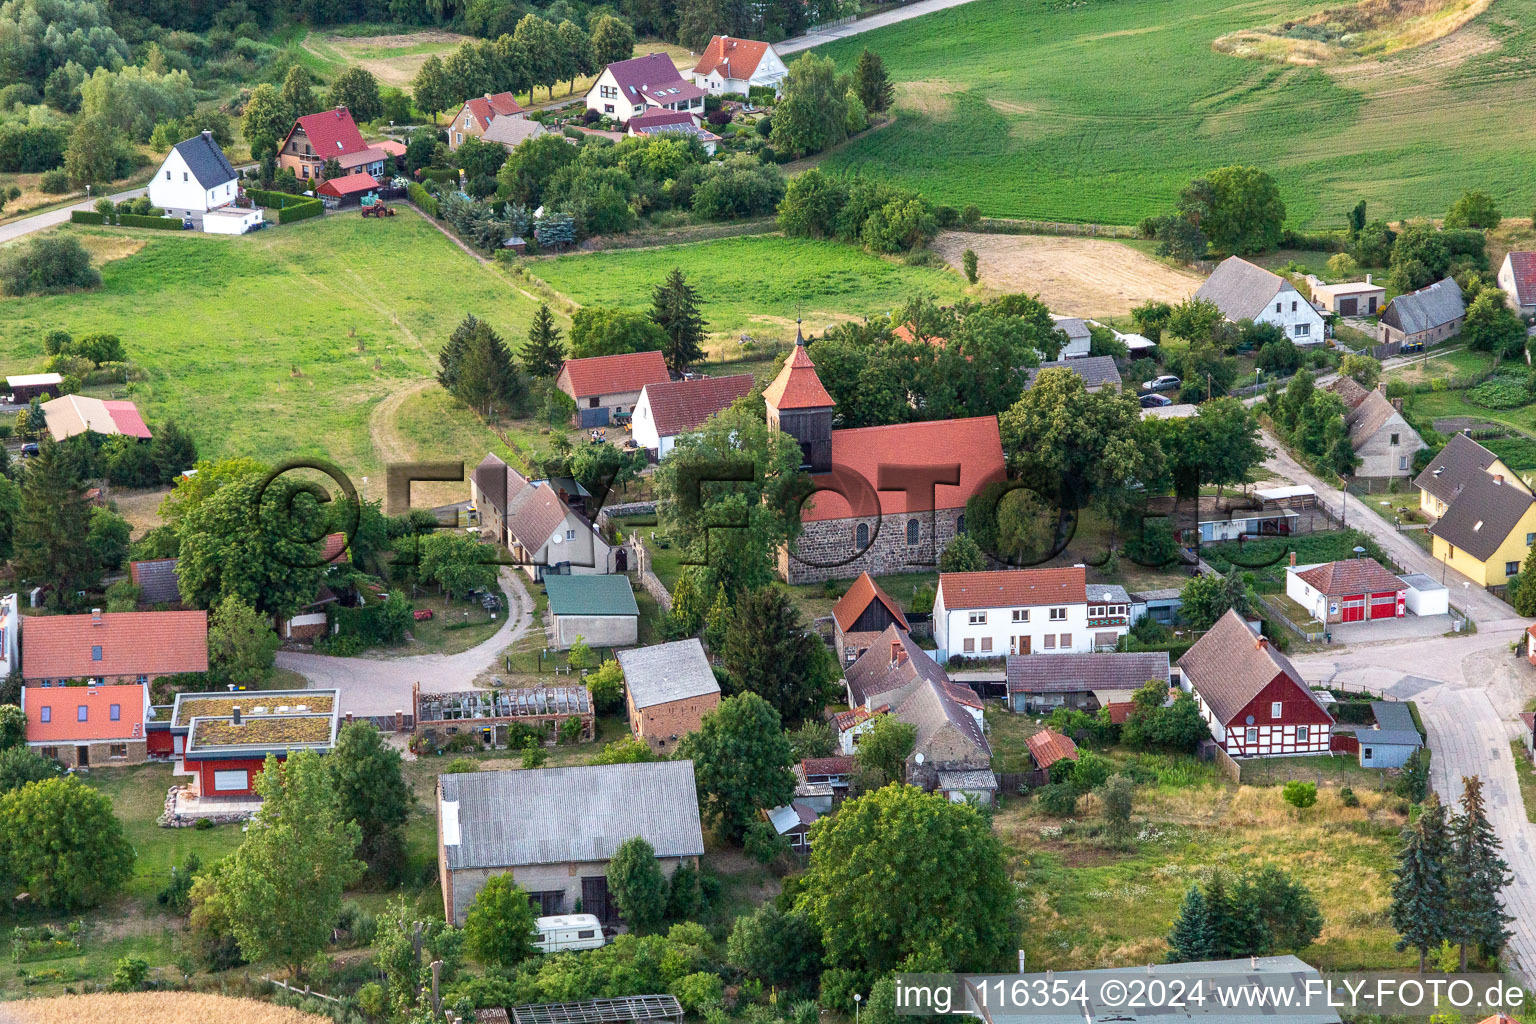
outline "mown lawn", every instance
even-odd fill
[[[1167,210],[1189,178],[1234,163],[1258,165],[1277,177],[1292,225],[1338,228],[1347,209],[1365,198],[1371,217],[1439,216],[1464,188],[1486,188],[1504,204],[1506,217],[1525,213],[1530,200],[1526,169],[1536,151],[1536,133],[1517,113],[1534,67],[1528,56],[1536,40],[1533,0],[1505,0],[1441,48],[1411,51],[1351,70],[1285,66],[1216,53],[1211,43],[1225,33],[1298,18],[1324,4],[1274,0],[1228,6],[1197,0],[1126,0],[1110,3],[978,1],[820,47],[848,72],[866,47],[882,55],[898,87],[898,121],[831,154],[826,163],[921,189],[936,201],[962,206],[973,201],[988,215],[1128,224]]]
[[[436,352],[467,311],[488,321],[516,345],[536,308],[497,271],[472,260],[421,218],[405,210],[395,219],[379,221],[341,214],[237,237],[63,228],[97,246],[143,247],[102,267],[104,286],[91,293],[0,299],[0,373],[30,372],[42,365],[42,339],[51,330],[117,333],[149,379],[117,389],[133,399],[153,426],[171,417],[191,430],[204,457],[248,455],[271,461],[298,456],[326,457],[355,477],[370,475],[382,486],[382,465],[387,458],[464,459],[472,464],[497,444],[493,435],[463,410],[439,407],[436,430],[412,429],[407,452],[399,451],[389,424],[369,422],[381,399],[403,389],[424,386],[436,369]]]
[[[1236,871],[1275,863],[1307,885],[1318,899],[1325,923],[1320,939],[1299,954],[1324,969],[1401,969],[1412,965],[1412,956],[1393,950],[1396,936],[1388,921],[1389,887],[1399,831],[1406,819],[1395,797],[1361,791],[1359,808],[1344,808],[1335,788],[1322,788],[1317,805],[1300,814],[1282,802],[1279,788],[1234,787],[1223,783],[1139,786],[1133,819],[1137,834],[1122,848],[1104,838],[1097,798],[1085,796],[1072,819],[1049,818],[1030,802],[1012,799],[996,817],[996,829],[1013,855],[1013,876],[1023,891],[1025,922],[1020,942],[1032,970],[1130,966],[1164,961],[1167,934],[1190,885],[1205,880],[1212,869]]]
[[[681,268],[702,298],[702,311],[712,335],[734,339],[741,332],[749,333],[758,343],[793,341],[796,316],[804,317],[806,333],[820,334],[828,324],[840,320],[893,312],[914,296],[930,296],[946,304],[963,296],[964,280],[947,268],[910,267],[836,242],[759,235],[639,250],[575,254],[527,263],[528,272],[582,305],[601,304],[648,310],[653,290],[673,268]]]

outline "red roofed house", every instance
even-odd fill
[[[703,52],[691,75],[693,82],[713,95],[735,94],[747,97],[751,87],[767,87],[779,91],[788,69],[771,44],[765,42],[715,35]]]
[[[151,438],[151,433],[133,402],[125,400],[103,400],[86,396],[71,394],[41,404],[49,432],[57,442],[79,434],[89,432],[105,435],[124,435],[146,440]]]
[[[386,162],[393,166],[393,157],[386,150],[365,143],[347,107],[336,108],[298,118],[283,141],[278,154],[278,167],[290,169],[301,179],[319,179],[327,159],[336,158],[344,172],[362,172],[377,176],[384,173]]]
[[[379,183],[370,173],[356,172],[322,182],[315,191],[318,196],[338,200],[351,196],[361,195],[379,189]]]
[[[996,658],[1040,652],[1087,653],[1115,645],[1127,629],[1128,615],[1109,615],[1090,619],[1085,567],[1071,567],[940,574],[933,612],[933,633],[941,662],[949,657]],[[1094,604],[1111,610],[1123,606]]]
[[[619,121],[625,122],[651,108],[703,112],[705,89],[682,78],[671,58],[661,52],[609,64],[598,77],[586,94],[586,106]]]
[[[846,577],[865,570],[880,575],[931,568],[962,527],[965,503],[985,486],[1006,476],[996,416],[832,430],[835,403],[818,378],[802,337],[797,344],[776,378],[764,391],[768,426],[794,436],[802,450],[802,465],[818,489],[801,508],[802,532],[793,545],[780,551],[779,568],[787,582],[797,584]]]
[[[905,632],[911,631],[908,622],[900,608],[868,573],[863,572],[833,607],[834,631],[834,642],[842,664],[852,663],[876,642],[885,629],[893,625]]]
[[[633,414],[646,385],[670,382],[671,377],[660,351],[567,359],[557,376],[556,385],[575,400],[577,407],[577,425],[583,428],[605,426],[615,419]]]
[[[1406,616],[1407,585],[1373,559],[1362,557],[1328,563],[1288,567],[1286,577],[1286,596],[1308,610],[1316,621],[1332,624],[1391,619]]]
[[[1179,659],[1183,688],[1192,693],[1215,741],[1232,757],[1290,756],[1328,753],[1334,719],[1288,660],[1234,611],[1230,610]]]
[[[1497,286],[1506,292],[1509,302],[1520,314],[1528,316],[1536,314],[1536,252],[1524,251],[1512,251],[1507,254],[1497,274]]]
[[[706,377],[646,384],[633,412],[632,435],[635,443],[644,448],[652,459],[664,458],[680,436],[698,429],[709,417],[721,411],[750,392],[754,382],[751,373],[724,377]]]
[[[22,706],[28,720],[27,743],[41,754],[69,766],[142,762],[146,755],[144,730],[150,681],[164,675],[208,671],[206,611],[105,613],[96,610],[87,615],[32,616],[23,625]]]
[[[706,155],[714,156],[721,138],[704,127],[698,114],[694,112],[653,108],[631,119],[627,126],[627,135],[632,136],[652,136],[670,133],[691,137],[699,142]]]
[[[526,114],[510,91],[493,94],[487,94],[467,100],[455,115],[448,128],[448,146],[451,151],[457,150],[468,137],[482,137],[493,121],[498,117],[526,118]]]

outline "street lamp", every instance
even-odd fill
[[[363,501],[366,505],[367,499],[367,493],[368,477],[364,476],[361,478],[363,486]]]
[[[858,1024],[860,1006],[862,998],[860,994],[855,993],[853,998],[855,1002],[856,1016],[856,1024]]]

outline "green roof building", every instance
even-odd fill
[[[638,609],[628,577],[622,574],[605,575],[546,575],[544,581],[553,623],[553,639],[557,649],[567,649],[580,637],[592,647],[610,647],[632,645],[637,642]]]

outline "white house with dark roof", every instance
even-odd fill
[[[591,523],[569,507],[556,489],[546,482],[531,482],[493,453],[487,455],[476,468],[470,480],[471,500],[479,517],[481,539],[506,546],[516,564],[537,581],[551,574],[605,574],[614,571],[614,550]]]
[[[1228,321],[1236,322],[1244,320],[1273,324],[1281,328],[1289,339],[1298,346],[1320,345],[1326,340],[1322,316],[1303,295],[1286,279],[1236,256],[1223,261],[1195,293],[1194,298],[1211,302],[1217,306]]]
[[[1171,675],[1167,652],[1106,652],[1102,653],[1046,653],[1010,656],[1006,662],[1008,705],[1015,712],[1048,713],[1062,706],[1090,712],[1112,704],[1130,700],[1135,692],[1152,679],[1167,683]]]
[[[1025,390],[1032,386],[1041,372],[1050,369],[1066,369],[1081,377],[1088,392],[1096,392],[1107,386],[1118,390],[1123,383],[1113,356],[1084,356],[1042,363],[1039,367],[1028,368]]]
[[[174,146],[148,185],[150,202],[171,214],[185,216],[200,214],[233,203],[238,196],[238,175],[209,131],[203,132]]]
[[[1057,316],[1053,314],[1054,327],[1065,335],[1066,340],[1058,355],[1058,360],[1068,360],[1086,357],[1091,353],[1091,331],[1088,322],[1078,317]]]

